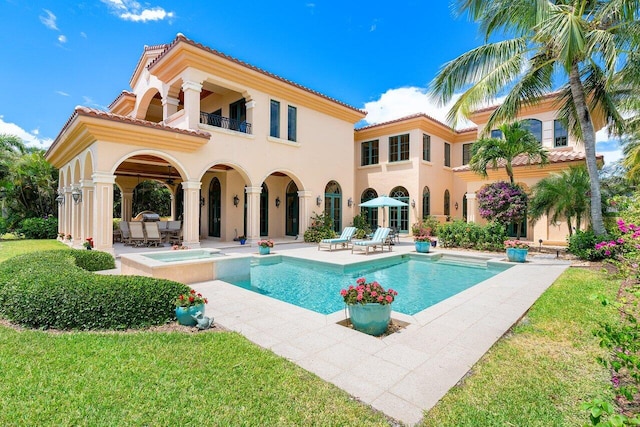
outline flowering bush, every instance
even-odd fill
[[[94,247],[94,243],[92,238],[90,237],[88,238],[86,238],[86,240],[83,244],[84,247],[88,249],[90,249]]]
[[[640,239],[640,226],[632,224],[628,224],[623,220],[621,219],[617,221],[618,231],[622,234],[618,237],[595,244],[595,250],[601,254],[604,258],[614,258],[620,255],[627,254],[626,258],[635,258],[635,255],[640,248],[640,242],[637,241]]]
[[[172,248],[172,250],[186,250],[191,249],[187,246],[181,245],[173,245]]]
[[[432,240],[432,238],[427,234],[423,234],[415,236],[414,237],[414,241],[417,242],[431,242]]]
[[[520,249],[529,249],[530,247],[528,243],[515,239],[517,240],[505,240],[504,243],[504,248],[507,249],[511,248]]]
[[[66,237],[66,239],[70,241],[71,239],[72,241],[72,236],[71,234],[67,234]]]
[[[479,211],[481,217],[490,221],[495,221],[501,224],[506,225],[522,221],[525,217],[527,205],[527,196],[523,189],[517,185],[508,183],[503,181],[498,181],[484,186],[478,191],[477,196]]]
[[[271,240],[260,240],[256,243],[261,247],[266,247],[271,248],[274,246],[274,242]]]
[[[396,291],[390,288],[386,290],[377,282],[366,283],[366,279],[362,277],[356,280],[356,285],[351,285],[346,289],[342,289],[339,294],[344,297],[344,302],[349,305],[358,304],[377,303],[382,305],[391,304],[394,300],[397,293]]]
[[[175,304],[178,307],[190,307],[208,303],[206,298],[203,297],[201,293],[196,293],[196,291],[192,289],[188,294],[182,294],[176,299]]]

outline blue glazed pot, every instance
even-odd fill
[[[511,248],[507,248],[506,250],[506,254],[509,261],[514,262],[520,262],[522,263],[526,261],[526,258],[528,253],[528,249]]]
[[[259,246],[259,254],[262,255],[270,254],[270,247],[267,247]]]
[[[383,334],[387,330],[391,317],[391,304],[387,304],[383,305],[375,303],[369,303],[365,304],[356,304],[348,305],[350,319],[355,329],[361,332],[376,336]]]
[[[204,315],[205,309],[205,304],[202,304],[189,307],[176,307],[175,311],[177,319],[179,324],[186,326],[195,326],[198,322],[190,316],[195,316],[198,311],[202,312]]]
[[[430,252],[431,242],[427,241],[425,242],[414,242],[416,251],[420,253],[426,253]]]

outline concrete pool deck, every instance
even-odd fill
[[[323,315],[243,289],[219,280],[198,283],[190,285],[208,298],[207,314],[215,317],[216,323],[240,333],[253,342],[286,358],[389,416],[411,426],[422,419],[424,411],[430,409],[457,383],[500,337],[506,333],[569,265],[566,261],[558,260],[551,256],[531,252],[527,263],[518,264],[475,286],[412,316],[394,312],[391,317],[410,323],[405,329],[383,338],[372,337],[337,324],[347,316],[342,312]],[[275,245],[274,253],[342,264],[385,257],[413,251],[413,244],[406,242],[395,246],[392,252],[365,255],[348,250],[326,251],[305,244]],[[451,251],[436,248],[434,252],[472,256],[477,253]],[[487,259],[504,260],[503,254],[478,254]],[[243,251],[257,252],[256,248],[239,248]],[[234,246],[223,251],[233,253]]]

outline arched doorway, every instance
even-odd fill
[[[341,224],[341,186],[335,181],[330,181],[325,188],[325,213],[333,220],[333,230],[339,233],[342,229]]]
[[[425,218],[429,216],[430,216],[430,190],[428,186],[425,186],[423,190],[422,201],[422,217]]]
[[[391,197],[407,204],[407,206],[395,207],[390,207],[389,210],[390,215],[389,222],[390,227],[395,227],[400,232],[408,233],[409,229],[409,194],[406,188],[399,186],[391,190]]]
[[[221,200],[222,194],[220,180],[216,177],[214,177],[211,182],[209,188],[209,236],[216,237],[221,237]]]
[[[286,217],[285,234],[289,236],[297,236],[299,233],[299,209],[298,188],[294,181],[291,181],[286,188]]]
[[[268,205],[268,199],[269,191],[267,185],[264,183],[262,183],[262,190],[260,194],[260,236],[268,236],[268,212],[269,214]]]
[[[374,230],[378,227],[378,208],[366,207],[361,207],[361,213],[366,219],[370,227]],[[368,188],[362,193],[361,198],[361,203],[371,200],[379,196],[373,188]]]

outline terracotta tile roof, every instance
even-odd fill
[[[569,150],[559,150],[555,151],[548,151],[549,163],[559,163],[585,160],[586,156],[584,152]],[[540,164],[539,160],[533,160],[530,164],[527,155],[518,155],[512,162],[513,167],[524,166],[531,164]],[[454,172],[470,171],[471,169],[468,164],[452,168]],[[498,161],[498,167],[504,167],[504,161]],[[598,160],[603,160],[603,155],[596,155]]]
[[[186,43],[212,54],[252,70],[290,85],[345,107],[366,115],[366,111],[356,108],[336,99],[309,88],[252,65],[233,57],[189,39],[179,32],[175,39],[169,44],[167,44],[163,52],[158,55],[147,67],[147,69],[151,70],[155,64],[159,62],[168,52],[180,42]]]
[[[135,99],[136,95],[136,94],[130,91],[124,90],[123,90],[108,106],[109,110],[111,110],[114,105],[122,98],[126,96],[134,97]]]
[[[449,129],[456,133],[462,133],[470,131],[477,130],[477,128],[475,127],[468,128],[457,130],[452,129],[450,126],[424,113],[417,113],[411,115],[388,121],[369,125],[356,129],[355,130],[356,132],[377,127],[405,121],[412,119],[421,117],[436,123]]]
[[[83,106],[77,106],[74,111],[61,130],[48,150],[46,156],[55,148],[60,141],[61,137],[67,130],[76,117],[83,116],[93,117],[116,122],[125,123],[155,129],[204,138],[208,140],[211,136],[209,133],[198,130],[190,130],[177,128],[165,125],[161,123],[157,123],[131,117],[119,115],[112,113]]]

